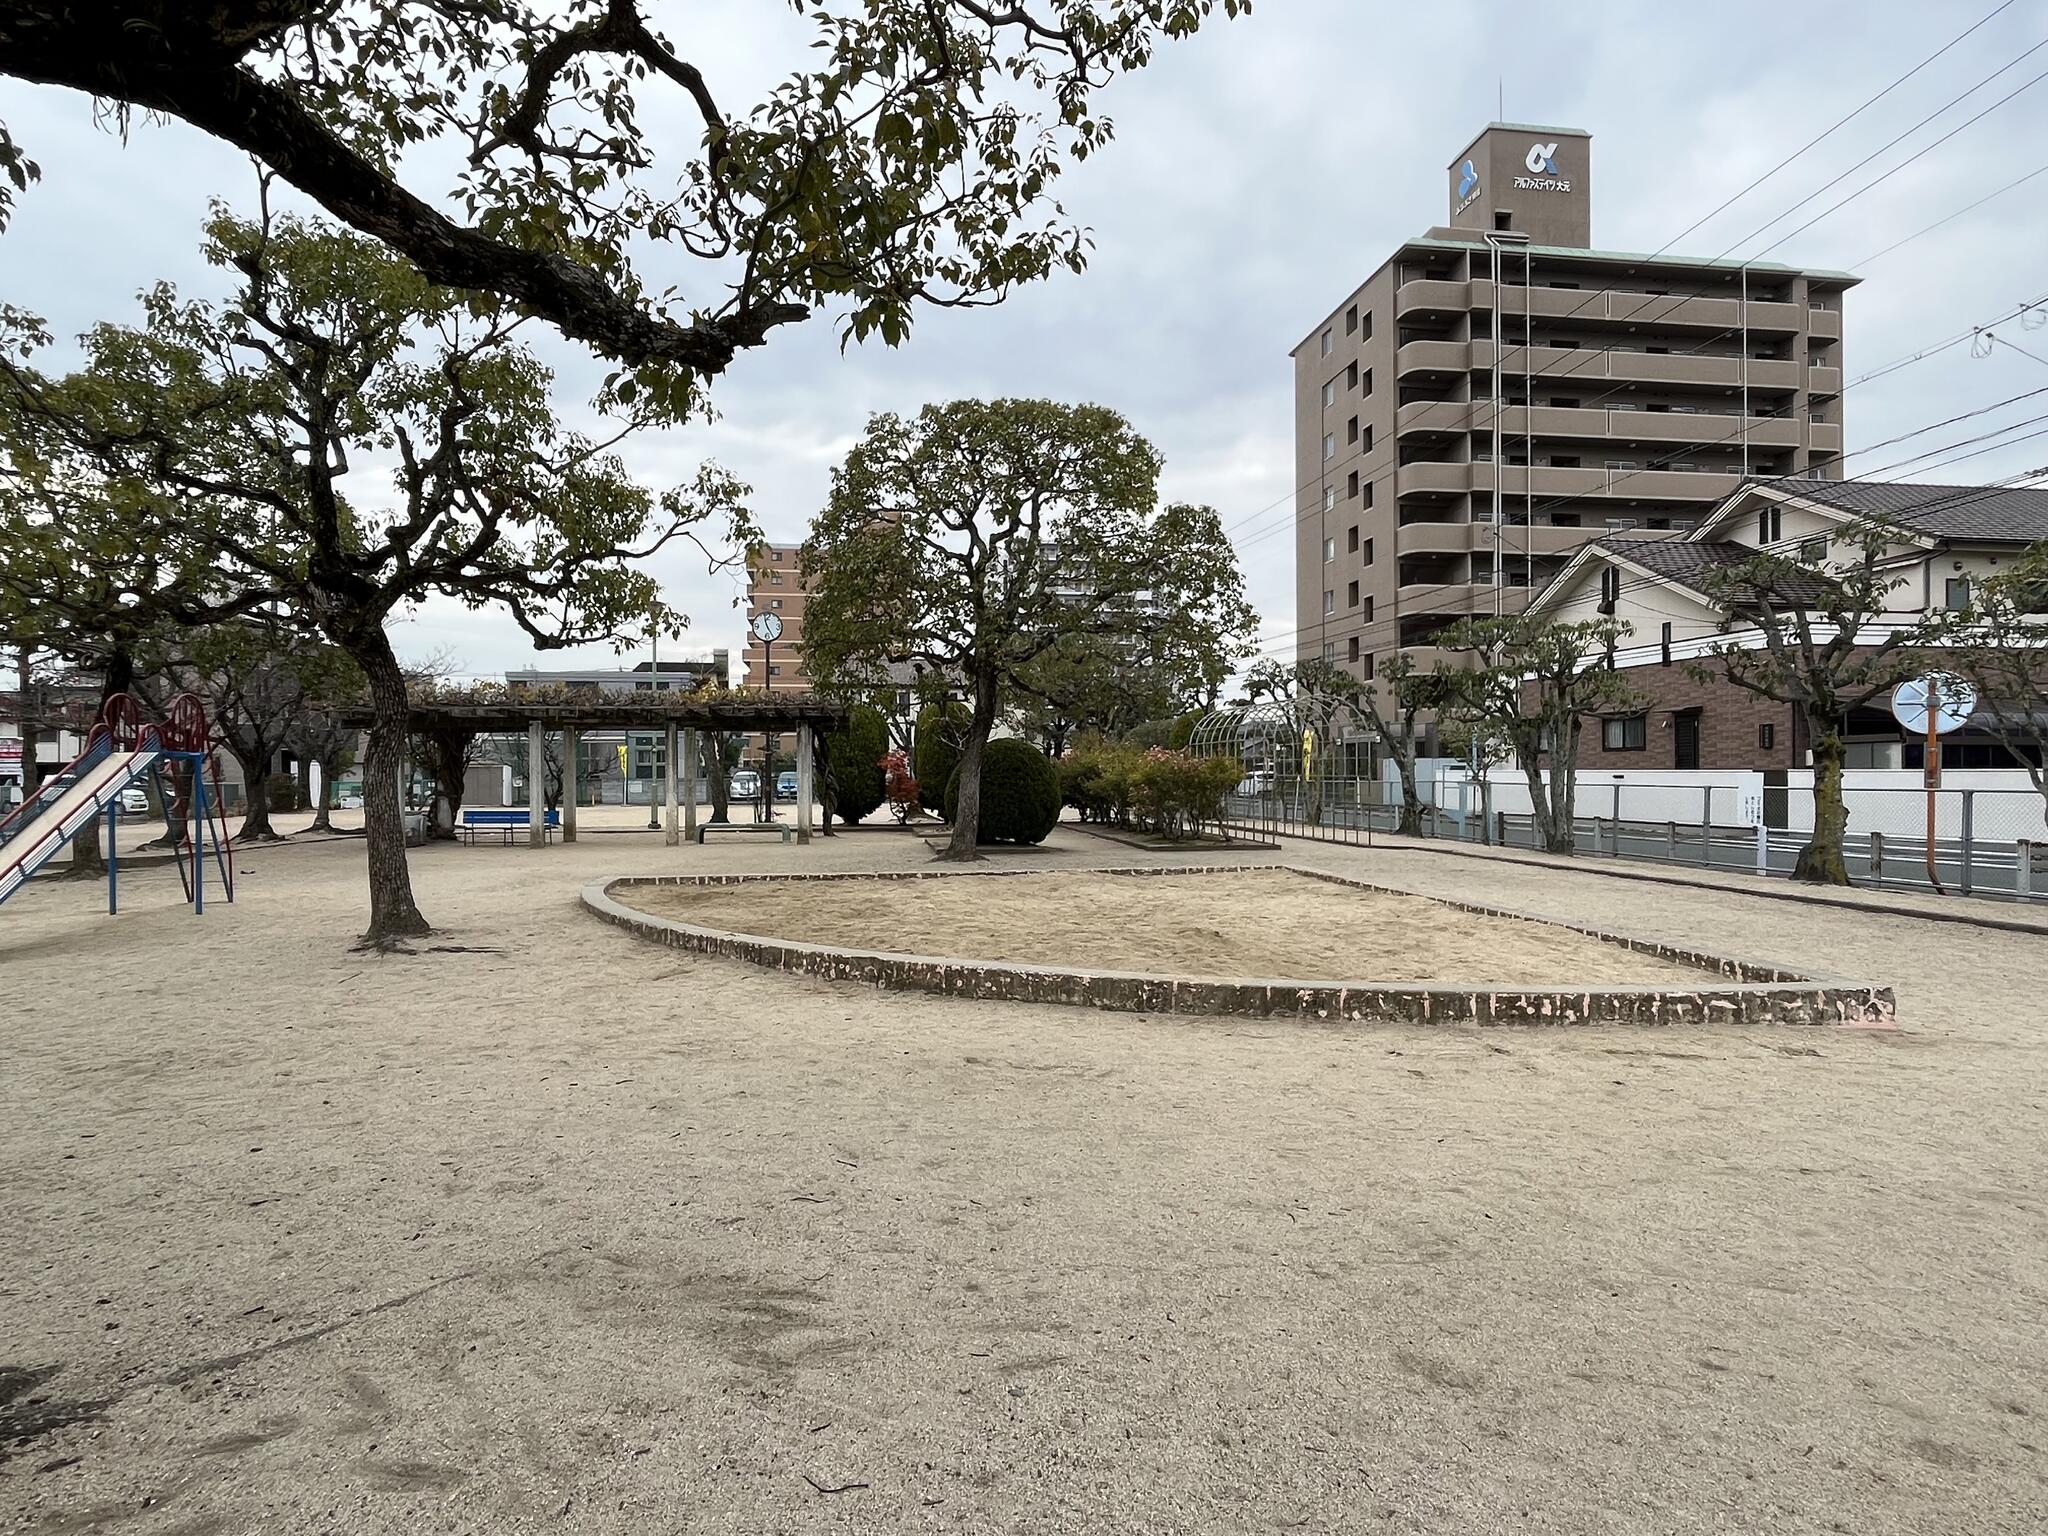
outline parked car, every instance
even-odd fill
[[[1274,773],[1268,769],[1253,770],[1239,781],[1234,794],[1240,797],[1255,797],[1272,793],[1276,787]]]
[[[795,800],[798,789],[798,777],[795,771],[784,771],[777,776],[775,787],[776,798],[783,800]]]
[[[741,770],[733,773],[729,781],[729,797],[738,800],[749,800],[758,799],[760,792],[760,777],[754,770]]]
[[[122,791],[120,797],[121,809],[123,813],[133,815],[147,815],[149,811],[149,802],[146,794],[142,788],[131,785]]]

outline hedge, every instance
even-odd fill
[[[865,704],[852,707],[845,727],[824,736],[824,755],[834,782],[834,815],[848,825],[855,825],[882,805],[886,790],[881,761],[889,747],[887,724],[880,710]]]
[[[913,775],[924,791],[922,799],[925,809],[937,811],[958,764],[961,746],[972,724],[971,714],[962,704],[951,703],[927,708],[916,718]]]
[[[1055,764],[1034,745],[1016,737],[988,741],[982,755],[977,841],[1041,843],[1059,821],[1062,800],[1060,776]],[[960,773],[956,768],[945,790],[945,815],[950,824],[957,813]]]

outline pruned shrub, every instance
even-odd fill
[[[833,812],[846,824],[855,825],[882,805],[886,792],[882,759],[889,747],[886,721],[879,710],[865,704],[852,707],[846,725],[824,737],[825,756],[833,781],[834,797]]]
[[[916,719],[913,766],[915,779],[923,788],[923,807],[934,812],[942,811],[941,801],[957,767],[964,742],[972,724],[971,712],[956,702],[928,707]]]
[[[1205,757],[1161,747],[1140,750],[1127,743],[1092,738],[1077,744],[1060,763],[1061,788],[1068,804],[1076,806],[1084,820],[1113,823],[1175,839],[1198,836],[1206,826],[1222,822],[1226,798],[1243,774],[1242,764],[1234,757]]]
[[[977,841],[1040,843],[1058,822],[1062,803],[1059,771],[1038,748],[1020,738],[1005,738],[988,741],[982,752]],[[945,816],[950,824],[956,817],[961,776],[957,767],[945,790]]]

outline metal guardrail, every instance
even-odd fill
[[[2039,822],[2041,798],[2026,791],[1965,789],[1940,792],[1933,865],[1943,888],[1951,894],[2028,902],[2048,902],[2048,839],[1984,835]],[[1723,823],[1587,815],[1574,818],[1574,846],[1578,854],[1766,876],[1789,876],[1809,836],[1804,830]],[[1398,831],[1399,806],[1388,803],[1387,786],[1373,780],[1344,780],[1312,787],[1296,781],[1229,798],[1225,819],[1236,830],[1356,845]],[[1844,860],[1852,882],[1867,888],[1930,891],[1926,835],[1857,828],[1857,812],[1898,825],[1909,807],[1886,804],[1880,797],[1910,796],[1924,816],[1924,793],[1905,790],[1852,791]],[[1542,851],[1533,816],[1497,811],[1489,820],[1478,813],[1426,803],[1419,831],[1425,837]],[[1784,791],[1801,802],[1788,808],[1810,812],[1810,790]]]

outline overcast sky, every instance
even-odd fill
[[[672,483],[709,456],[753,486],[756,517],[772,539],[798,540],[826,495],[830,471],[873,412],[963,396],[1032,395],[1098,402],[1123,412],[1166,456],[1165,496],[1215,504],[1234,533],[1267,646],[1284,648],[1293,630],[1289,347],[1404,239],[1444,220],[1444,165],[1504,102],[1507,120],[1581,127],[1593,134],[1594,240],[1605,249],[1653,251],[1990,11],[1997,0],[1667,4],[1548,0],[1396,6],[1371,0],[1258,0],[1251,18],[1212,25],[1103,97],[1119,142],[1065,178],[1061,198],[1097,242],[1091,269],[1026,290],[999,310],[926,314],[906,346],[839,349],[834,319],[824,316],[744,357],[716,387],[717,424],[639,441],[628,461],[653,484]],[[1849,379],[2048,293],[2048,79],[2048,0],[2014,0],[1973,35],[1673,248],[1682,255],[1750,255],[1869,183],[1870,189],[1770,253],[1772,260],[1860,271],[1846,308],[1845,365]],[[217,292],[195,249],[209,195],[248,204],[253,178],[240,158],[182,124],[136,124],[125,146],[76,94],[0,80],[0,116],[45,171],[0,242],[0,298],[42,315],[65,337],[100,319],[136,319],[135,293],[156,278]],[[1979,360],[1967,344],[1849,392],[1844,412],[1851,451],[2048,384],[2048,334],[2011,321],[1995,329],[2039,360],[2000,344]],[[731,109],[759,81],[802,64],[804,36],[770,0],[696,0],[652,9],[685,53],[704,62]],[[491,676],[530,662],[530,645],[509,621],[448,606],[413,615],[398,638],[402,653],[446,652],[459,673]],[[671,596],[693,613],[694,648],[742,643],[736,584],[676,556],[656,566]],[[1881,473],[1907,454],[2044,414],[2034,399],[1850,460],[1850,474]],[[1880,477],[1982,481],[2048,463],[2048,436],[1923,474],[1911,465]],[[1827,192],[1821,186],[2006,64],[2011,68]],[[2040,167],[2044,174],[1865,266],[1866,258]],[[565,409],[586,397],[596,372],[566,349],[559,354]],[[1894,174],[1905,159],[2020,86],[2020,94]],[[694,282],[681,259],[645,268],[651,285]],[[1811,197],[1759,239],[1749,232]]]

